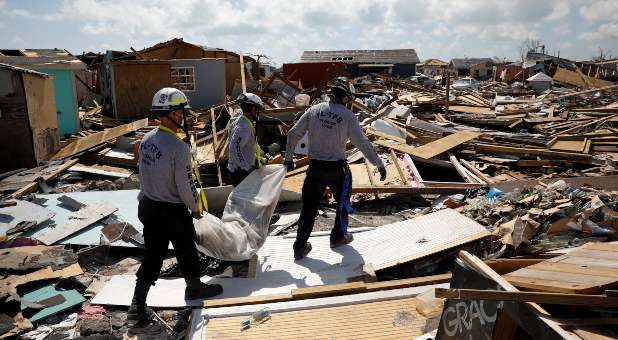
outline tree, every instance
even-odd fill
[[[532,51],[533,52],[538,52],[540,49],[544,54],[544,51],[545,47],[541,41],[537,39],[527,38],[522,44],[519,49],[519,52],[522,62],[525,61],[525,58],[528,52]]]
[[[615,57],[612,53],[611,51],[606,50],[599,46],[597,55],[593,56],[592,57],[592,61],[598,62],[607,60],[614,59]]]

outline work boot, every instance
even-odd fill
[[[154,311],[146,305],[146,298],[151,285],[141,283],[137,283],[135,289],[133,298],[127,315],[127,319],[129,322],[134,324],[142,321],[146,321],[151,320],[154,316]]]
[[[331,240],[330,247],[332,248],[336,248],[343,245],[348,244],[353,241],[353,235],[349,233],[347,233],[338,241],[333,243]]]
[[[185,300],[192,300],[201,299],[201,300],[216,296],[222,293],[223,289],[221,285],[217,284],[206,284],[202,282],[198,277],[194,279],[187,279],[186,281],[187,285],[185,291]]]
[[[308,255],[308,253],[312,250],[312,246],[311,243],[307,242],[303,250],[299,252],[298,253],[295,249],[294,254],[295,260],[300,260]]]

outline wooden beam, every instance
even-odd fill
[[[462,159],[459,159],[460,163],[479,178],[486,183],[491,184],[495,183],[494,182],[491,178],[488,177],[474,166],[474,165],[467,161]]]
[[[476,256],[472,255],[466,251],[460,251],[458,257],[462,260],[469,266],[484,276],[494,281],[507,292],[519,292],[519,290],[500,275],[494,271],[486,264]],[[563,336],[563,338],[567,339],[574,338],[556,323],[548,319],[552,316],[536,303],[529,302],[525,302],[525,306],[529,308],[533,314],[544,322],[554,332]]]
[[[122,125],[86,136],[75,141],[66,146],[53,156],[52,160],[64,159],[109,141],[116,138],[135,131],[148,125],[148,119],[145,118],[134,122]]]
[[[370,183],[372,187],[376,187],[376,186],[371,169],[368,161],[367,158],[364,158],[363,157],[365,166]],[[378,192],[376,191],[374,191],[374,197],[376,200],[380,198]]]
[[[43,176],[43,180],[46,182],[56,178],[62,173],[72,166],[78,163],[78,159],[70,159],[72,160],[67,160],[60,166],[50,174]],[[15,199],[31,193],[38,189],[38,182],[31,182],[26,185],[18,190],[12,193],[9,197]]]
[[[604,295],[572,294],[540,292],[515,292],[492,290],[464,289],[449,289],[435,288],[435,296],[441,298],[446,298],[460,300],[482,300],[503,301],[526,302],[531,302],[547,304],[570,305],[605,307],[618,307],[618,298]]]
[[[202,303],[204,308],[211,308],[232,306],[239,305],[248,305],[277,302],[299,300],[312,297],[310,295],[318,292],[327,296],[340,295],[346,295],[369,292],[397,289],[430,285],[449,282],[451,278],[451,273],[435,275],[415,278],[369,283],[358,282],[318,286],[295,289],[288,293],[268,295],[210,300],[206,300]]]
[[[409,185],[409,182],[406,175],[404,173],[399,162],[398,158],[395,153],[394,150],[390,149],[389,148],[391,158],[395,165],[400,177],[402,181],[405,185]]]
[[[244,56],[241,52],[239,55],[240,67],[242,89],[243,93],[246,93],[247,92],[246,87],[245,72],[244,63]]]
[[[532,156],[538,156],[552,158],[583,161],[588,162],[594,161],[591,155],[565,152],[551,151],[543,149],[525,148],[513,147],[479,143],[474,144],[474,148],[478,153],[501,154],[513,155]]]
[[[213,154],[215,159],[217,169],[217,173],[219,186],[223,186],[221,171],[219,162],[219,158],[217,154],[216,147],[218,144],[217,133],[215,117],[214,109],[212,107],[210,110],[212,128],[213,142],[212,146],[213,150]]]

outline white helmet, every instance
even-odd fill
[[[242,95],[241,93],[237,99],[240,104],[249,105],[255,106],[261,109],[263,108],[263,103],[260,97],[255,94],[251,93],[243,93]]]
[[[152,101],[151,112],[161,114],[166,114],[171,111],[184,108],[188,109],[190,108],[188,100],[185,94],[181,91],[175,88],[167,87],[159,90],[154,96]]]

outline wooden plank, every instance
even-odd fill
[[[491,107],[466,106],[460,105],[450,105],[449,107],[449,111],[461,112],[465,113],[476,114],[481,114],[492,111]]]
[[[100,175],[119,178],[126,178],[133,174],[133,171],[125,168],[118,167],[106,165],[96,164],[83,164],[79,163],[67,169],[70,171],[87,173],[91,174]]]
[[[579,153],[584,151],[585,146],[586,144],[586,140],[575,141],[557,140],[556,140],[550,148],[550,150],[560,151],[575,152]]]
[[[56,178],[57,177],[66,170],[77,163],[79,159],[72,159],[66,161],[51,173],[42,176],[44,181],[46,182]],[[16,191],[12,193],[9,197],[13,199],[18,198],[33,192],[37,190],[38,186],[38,182],[32,182],[27,184],[23,187]]]
[[[239,53],[239,58],[240,70],[241,78],[242,92],[245,93],[247,92],[246,85],[245,72],[244,61],[244,57],[243,53]]]
[[[148,125],[148,119],[145,118],[134,122],[122,125],[83,137],[71,143],[62,149],[51,158],[53,159],[64,159],[109,141],[116,138],[135,131]]]
[[[455,289],[435,288],[435,296],[439,298],[445,298],[461,300],[479,300],[502,301],[527,302],[531,302],[548,304],[569,305],[607,307],[618,307],[618,298],[604,295],[572,294],[537,292],[513,292],[493,290],[465,289]]]
[[[341,295],[334,292],[345,294],[352,294],[404,288],[422,286],[449,282],[451,278],[451,273],[446,274],[434,275],[415,278],[369,283],[356,282],[352,285],[349,283],[317,286],[313,287],[303,288],[296,290],[296,296],[292,293],[266,295],[210,300],[205,300],[202,305],[206,308],[225,307],[239,305],[247,305],[267,303],[298,300],[306,298],[310,292],[319,292],[325,296]]]
[[[544,291],[555,292],[590,293],[598,292],[608,288],[618,286],[618,270],[607,265],[596,266],[595,263],[616,262],[618,258],[618,244],[591,244],[573,250],[567,254],[518,270],[504,276],[516,286]],[[590,262],[591,258],[596,262]],[[602,248],[600,250],[594,248]]]
[[[305,299],[325,297],[331,296],[352,294],[361,293],[366,291],[366,284],[362,282],[352,282],[350,283],[341,284],[335,285],[327,285],[303,288],[296,289],[292,289],[291,294],[293,299]]]
[[[482,133],[472,132],[458,132],[450,135],[416,148],[411,148],[410,152],[411,154],[424,159],[430,159],[468,141],[479,137]]]
[[[216,122],[214,110],[215,109],[211,108],[210,111],[212,130],[213,142],[212,146],[216,164],[217,169],[217,173],[219,186],[223,186],[221,171],[219,162],[219,158],[216,151],[216,147],[218,144],[217,131],[216,126]],[[197,180],[200,181],[200,179]]]
[[[478,183],[485,184],[477,177],[473,175],[471,176],[459,162],[456,157],[452,154],[449,154],[449,158],[455,169],[462,177],[466,182],[471,183]]]
[[[115,212],[119,209],[104,203],[98,203],[96,204],[91,204],[79,210],[69,217],[69,221],[63,225],[53,227],[47,227],[35,236],[38,240],[47,245],[53,244],[85,228],[90,225],[99,221]]]
[[[391,148],[390,151],[390,155],[392,160],[395,165],[401,180],[406,185],[410,184],[409,183],[407,176],[405,175],[401,166],[399,162],[398,158],[395,153]]]
[[[366,168],[368,178],[372,187],[376,187],[375,181],[374,180],[372,171],[369,163],[367,159],[368,158],[364,158],[365,170]],[[379,196],[377,191],[373,191],[375,200],[376,199],[379,199]]]
[[[590,162],[593,160],[591,155],[556,151],[551,151],[543,149],[525,148],[504,146],[479,143],[474,144],[474,148],[478,153],[501,154],[511,155],[534,156],[539,156],[549,158],[563,159]]]
[[[460,251],[458,257],[475,270],[485,276],[493,280],[503,289],[508,292],[519,292],[519,290],[504,278],[493,270],[477,257],[472,255],[466,251]],[[561,336],[565,339],[571,339],[574,337],[566,331],[558,324],[552,320],[548,319],[549,313],[536,303],[530,302],[525,302],[523,306],[527,308],[547,326],[555,333]]]
[[[461,159],[460,158],[460,163],[479,178],[484,182],[490,184],[494,184],[494,181],[479,170],[472,164],[465,160]]]

